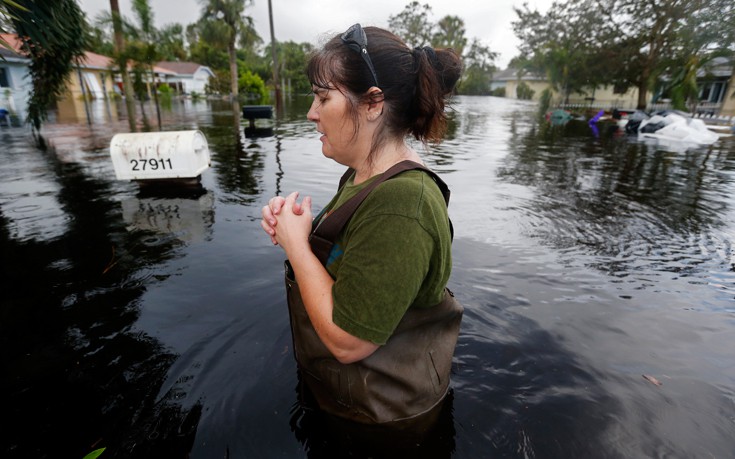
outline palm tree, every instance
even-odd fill
[[[120,13],[118,0],[110,0],[111,10],[113,22],[115,52],[124,87],[126,106],[128,117],[129,127],[132,133],[136,131],[135,103],[134,98],[134,93],[129,75],[127,69],[127,59],[124,53],[125,47],[123,32],[123,25]]]
[[[252,5],[252,0],[199,0],[203,7],[202,12],[202,19],[207,18],[214,18],[225,26],[222,30],[226,38],[229,59],[231,83],[231,98],[238,99],[238,78],[236,54],[236,45],[237,39],[241,30],[248,27],[248,24],[243,17],[243,13],[246,7]]]
[[[133,10],[139,22],[139,27],[137,31],[138,41],[134,47],[134,59],[142,65],[149,73],[149,77],[156,109],[159,130],[161,130],[161,118],[157,84],[156,85],[154,66],[160,59],[160,54],[157,48],[158,33],[153,24],[153,13],[147,0],[133,0]],[[140,96],[141,109],[143,111],[143,96]]]

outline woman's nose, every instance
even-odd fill
[[[317,112],[314,107],[313,103],[307,114],[307,119],[310,121],[315,122],[319,119],[318,118]]]

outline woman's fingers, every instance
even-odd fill
[[[292,215],[300,216],[306,213],[311,217],[311,208],[312,202],[309,196],[305,197],[300,204],[298,201],[299,192],[293,192],[286,197],[278,196],[272,198],[268,201],[268,205],[264,206],[261,211],[262,219],[260,223],[262,228],[269,236],[273,244],[278,244],[276,237],[276,227],[278,219],[284,208],[289,210]]]
[[[272,197],[269,201],[268,207],[270,207],[271,211],[274,216],[279,214],[285,202],[285,198],[281,196]]]

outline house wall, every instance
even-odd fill
[[[199,68],[194,74],[192,79],[189,84],[190,84],[190,88],[189,93],[195,91],[200,94],[204,94],[205,92],[206,86],[208,83],[210,75],[205,69]]]
[[[24,119],[26,114],[28,102],[32,88],[30,81],[27,64],[5,61],[0,61],[0,67],[6,68],[6,74],[8,78],[9,87],[0,87],[0,107],[6,109],[20,118]]]
[[[533,95],[532,100],[539,100],[541,93],[550,85],[544,81],[525,81],[526,84],[534,91]],[[506,81],[506,97],[508,98],[517,99],[517,89],[519,84],[518,80]]]
[[[205,92],[206,87],[209,81],[210,75],[207,71],[200,68],[192,75],[165,76],[163,81],[174,87],[181,87],[184,94],[190,94],[194,92],[203,95]]]
[[[625,94],[615,94],[613,86],[606,86],[592,90],[585,93],[574,93],[569,96],[569,103],[592,104],[596,106],[616,108],[635,108],[638,102],[638,92],[637,88],[630,88]]]
[[[95,81],[85,81],[85,86],[84,90],[88,97],[95,99],[104,99],[113,89],[113,80],[110,70],[90,69],[83,68],[79,71],[75,68],[71,74],[67,84],[67,90],[63,98],[81,99],[83,94],[80,79],[80,71],[82,79],[90,78]],[[93,93],[89,91],[89,87],[93,87],[102,92]]]
[[[728,86],[721,110],[720,111],[720,115],[725,116],[735,116],[735,70],[732,76],[729,81]]]

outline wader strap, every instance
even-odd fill
[[[442,192],[446,205],[449,206],[450,192],[446,184],[433,171],[418,163],[409,160],[405,160],[396,164],[387,170],[383,174],[330,214],[324,217],[322,221],[313,231],[309,239],[312,250],[322,264],[326,265],[332,247],[343,228],[370,192],[383,182],[405,171],[419,169],[430,175]],[[339,185],[340,189],[353,173],[353,169],[348,169],[342,177]],[[453,228],[450,220],[450,228],[453,237]]]

